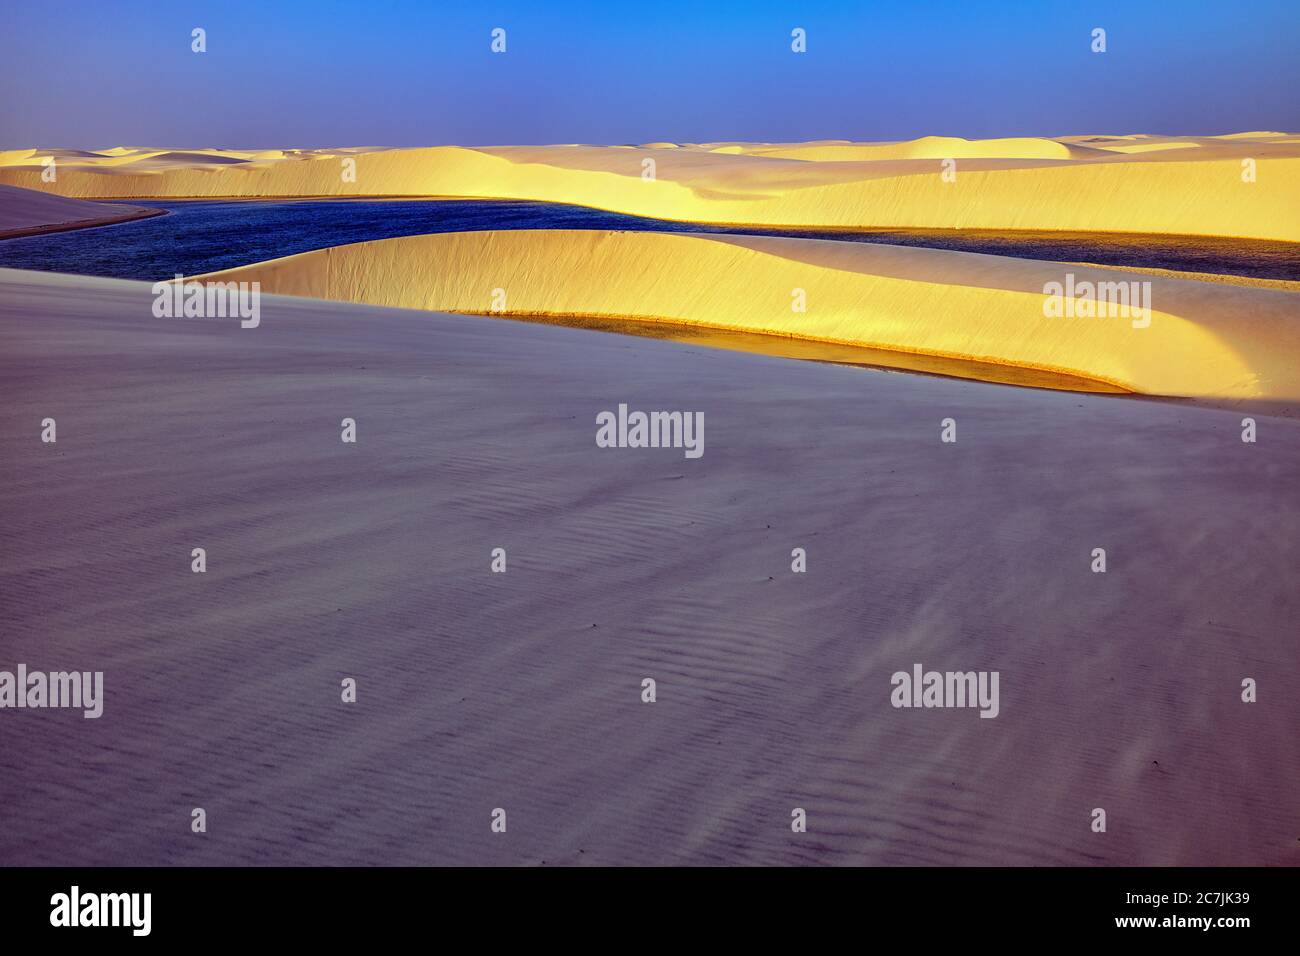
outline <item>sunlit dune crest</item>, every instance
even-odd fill
[[[882,159],[1058,159],[1089,158],[1092,151],[1053,140],[1038,138],[1015,138],[980,140],[969,140],[957,137],[930,136],[914,140],[895,143],[818,143],[765,146],[746,149],[738,146],[738,152],[749,155],[796,159],[817,162],[868,161]]]
[[[631,232],[522,230],[441,234],[381,240],[315,251],[212,274],[207,279],[261,282],[262,291],[368,304],[456,312],[633,318],[769,334],[1055,372],[1152,395],[1293,401],[1300,397],[1300,325],[1295,320],[1300,294],[1057,263],[929,249],[807,239]],[[1080,282],[1150,282],[1150,324],[1143,328],[1122,317],[1048,317],[1043,306],[1046,283],[1064,281],[1067,272]],[[805,296],[807,310],[792,309],[792,289]],[[493,288],[504,292],[505,304],[493,304]]]
[[[1288,133],[1273,131],[1254,131],[1229,134],[1223,134],[1211,138],[1228,140],[1241,139],[1258,139],[1285,138],[1294,135]]]
[[[1198,148],[1200,144],[1192,142],[1164,141],[1162,142],[1145,142],[1121,144],[1101,144],[1098,148],[1112,152],[1128,154],[1165,151],[1170,150],[1193,148]]]

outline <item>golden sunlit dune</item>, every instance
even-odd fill
[[[1113,136],[1028,137],[982,140],[932,136],[901,143],[738,144],[607,146],[290,150],[182,149],[12,150],[0,155],[0,182],[79,198],[432,196],[504,198],[569,203],[670,220],[768,226],[839,228],[890,227],[1099,231],[1203,235],[1300,241],[1300,142],[1294,134],[1264,132],[1205,137]],[[54,183],[41,179],[49,161],[58,172]]]
[[[854,143],[816,143],[772,146],[738,147],[737,151],[750,155],[824,162],[861,161],[891,159],[1055,159],[1092,158],[1093,150],[1043,138],[1012,138],[981,140],[968,140],[956,137],[931,136],[903,142],[874,144]]]
[[[929,249],[807,239],[629,232],[523,230],[441,234],[380,240],[320,250],[203,276],[221,281],[259,281],[264,292],[369,304],[470,313],[627,318],[705,326],[1055,372],[1151,395],[1292,401],[1300,397],[1300,293],[1204,282],[1084,266]],[[1047,283],[1149,283],[1149,325],[1130,317],[1048,317],[1044,306]]]
[[[1171,142],[1108,144],[1098,146],[1098,148],[1117,153],[1130,154],[1156,152],[1180,149],[1198,148],[1199,144],[1192,142],[1175,142]]]

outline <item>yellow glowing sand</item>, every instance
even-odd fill
[[[616,146],[291,150],[115,148],[97,152],[82,150],[13,150],[0,154],[0,182],[86,198],[351,196],[449,196],[508,198],[572,203],[671,220],[826,228],[896,227],[1111,231],[1211,235],[1300,241],[1300,138],[1290,133],[1261,132],[1212,137],[1092,136],[975,140],[932,136],[901,143],[715,144]],[[54,184],[41,181],[41,163],[52,157],[59,173]],[[955,181],[945,179],[945,160],[955,161]]]
[[[457,312],[626,318],[694,324],[1059,372],[1153,395],[1292,401],[1300,397],[1300,292],[1203,282],[1083,266],[937,250],[821,240],[628,232],[523,230],[430,235],[374,241],[311,252],[213,274],[208,279],[260,281],[262,291],[370,304]],[[1137,329],[1129,318],[1048,318],[1043,309],[1045,282],[1064,282],[1068,272],[1078,281],[1150,281],[1151,322]],[[794,310],[801,289],[807,311]]]
[[[970,140],[954,137],[930,136],[911,141],[875,144],[841,143],[817,143],[771,146],[732,146],[736,152],[749,155],[823,162],[834,162],[891,159],[1051,159],[1096,158],[1092,149],[1043,138],[1011,138],[980,140]]]

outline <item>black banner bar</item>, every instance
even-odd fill
[[[77,941],[153,939],[170,943],[399,941],[436,923],[462,928],[477,926],[493,933],[568,924],[575,933],[614,919],[632,934],[660,932],[685,920],[698,921],[743,937],[835,928],[874,933],[922,932],[926,943],[949,938],[982,941],[1132,937],[1137,941],[1199,937],[1225,943],[1294,930],[1298,883],[1294,869],[883,869],[282,869],[278,868],[72,869],[0,869],[0,918],[6,941],[31,938],[50,943],[74,933]]]

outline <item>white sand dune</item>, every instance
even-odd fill
[[[38,191],[0,184],[0,239],[44,232],[103,225],[161,214],[160,210],[122,204],[108,204],[67,198]]]
[[[857,370],[514,322],[265,297],[257,330],[230,321],[153,319],[149,284],[0,271],[0,663],[104,671],[105,715],[23,710],[0,713],[0,864],[1296,864],[1300,689],[1293,625],[1300,616],[1300,422],[1264,419],[1257,445],[1242,444],[1237,413]],[[617,404],[704,411],[707,452],[596,449],[594,415]],[[890,675],[913,666],[1000,671],[1000,712],[892,709]],[[508,548],[508,573],[489,573],[489,549]],[[1108,548],[1109,573],[1089,573],[1091,548]],[[357,418],[359,444],[339,443],[342,417]],[[359,680],[356,705],[338,701],[343,676]],[[208,573],[190,573],[190,548],[207,548]],[[808,549],[808,573],[790,573],[791,548]],[[58,419],[57,445],[38,440],[43,417]],[[194,806],[208,811],[208,834],[188,832]],[[957,444],[939,442],[941,418],[958,420]],[[508,809],[507,834],[488,832],[494,807]],[[1259,681],[1259,703],[1240,702],[1243,677]],[[790,832],[793,807],[807,809],[808,833]],[[640,703],[642,678],[657,679],[657,703]],[[1095,807],[1108,811],[1107,833],[1089,831]]]
[[[701,144],[653,143],[638,147],[580,146],[315,150],[115,149],[100,153],[13,149],[0,158],[0,182],[84,198],[351,196],[454,196],[507,198],[570,203],[673,220],[778,226],[1033,229],[1167,233],[1300,241],[1300,141],[1293,134],[1255,133],[1204,137],[1105,136],[1031,137],[978,140],[931,136],[903,143]],[[39,163],[54,155],[61,173],[56,184],[42,184]],[[944,176],[946,159],[956,160],[956,180]],[[355,179],[342,174],[345,160],[355,161]],[[1243,162],[1254,161],[1254,178],[1244,175]]]
[[[646,319],[769,334],[1062,373],[1149,395],[1295,402],[1300,399],[1300,292],[1227,285],[1073,264],[864,243],[765,237],[559,230],[518,230],[401,237],[315,251],[212,274],[207,279],[260,281],[263,291],[367,304],[461,312]],[[1044,288],[1049,281],[1065,284],[1070,274],[1076,283],[1150,282],[1150,325],[1135,317],[1049,317],[1044,314]],[[807,311],[794,311],[793,290],[802,290]],[[504,291],[504,304],[493,300],[497,289]]]

